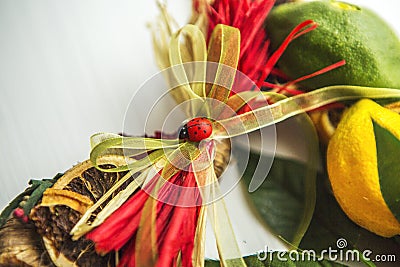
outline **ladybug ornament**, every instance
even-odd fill
[[[196,118],[192,119],[189,121],[180,129],[179,136],[180,139],[184,139],[193,142],[199,142],[209,137],[212,133],[212,122],[206,118],[200,117],[202,118]]]

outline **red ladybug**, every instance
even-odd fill
[[[199,142],[204,139],[208,138],[212,133],[212,125],[211,121],[206,118],[194,118],[188,122],[180,129],[179,136],[180,139],[186,139],[193,142]]]

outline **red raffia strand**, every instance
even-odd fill
[[[269,82],[263,82],[263,87],[277,88],[281,91],[285,91],[293,95],[295,95],[303,93],[303,91],[289,88],[290,86],[307,79],[323,74],[346,64],[345,60],[341,60],[341,61],[335,63],[315,72],[301,77],[294,80],[288,82],[288,83],[281,85],[274,84]]]
[[[208,41],[214,28],[218,24],[223,24],[232,26],[238,28],[241,33],[241,37],[240,54],[238,66],[238,70],[244,73],[252,80],[257,83],[261,76],[262,70],[267,63],[269,44],[263,25],[266,18],[273,6],[275,2],[274,0],[224,0],[217,0],[210,4],[204,2],[207,6],[209,20],[207,36]],[[202,0],[194,0],[194,7],[198,10]]]
[[[344,65],[346,61],[342,60],[313,73],[288,82],[287,84],[281,85],[266,82],[267,77],[272,74],[287,80],[290,80],[284,72],[274,67],[290,43],[297,38],[317,28],[318,24],[311,20],[306,20],[295,27],[289,34],[278,48],[269,56],[268,50],[270,42],[267,37],[263,24],[275,1],[264,0],[246,0],[242,1],[234,0],[216,0],[213,4],[208,6],[209,14],[209,19],[208,38],[216,25],[221,23],[235,27],[239,29],[241,33],[241,48],[238,67],[238,70],[247,75],[257,85],[250,90],[258,89],[262,87],[271,88],[278,93],[287,93],[291,95],[303,94],[303,91],[291,88],[291,86],[301,81],[317,76]],[[249,89],[236,84],[233,94]],[[239,112],[239,114],[247,112],[252,109],[246,104]]]
[[[345,65],[345,60],[342,60],[322,69],[313,73],[304,76],[289,82],[283,85],[274,84],[269,82],[264,81],[262,86],[275,89],[279,92],[286,92],[292,95],[298,95],[304,93],[304,91],[299,90],[291,88],[290,87],[290,86],[295,84],[296,83],[322,74],[339,67]],[[323,110],[337,108],[343,108],[344,106],[343,104],[339,103],[333,103],[318,108],[314,110]],[[245,106],[241,108],[238,112],[238,114],[240,114],[252,111],[255,108],[250,108],[250,106],[246,104]],[[254,107],[257,108],[266,103],[263,102],[259,104]]]
[[[283,79],[288,80],[290,79],[287,75],[280,70],[276,68],[272,69],[271,73],[269,73],[275,76]]]
[[[276,84],[265,82],[266,78],[271,74],[285,79],[290,80],[284,73],[275,67],[277,62],[291,42],[302,35],[315,29],[319,25],[311,20],[307,20],[296,26],[274,53],[270,54],[269,51],[270,42],[263,26],[264,22],[276,0],[216,0],[211,4],[201,0],[194,0],[194,6],[195,10],[200,10],[199,5],[205,3],[207,6],[209,20],[207,36],[209,38],[214,28],[218,24],[223,24],[235,27],[239,29],[241,33],[241,47],[238,69],[249,77],[257,86],[257,88],[265,87],[274,89],[277,93],[284,92],[294,95],[303,93],[302,91],[288,88],[289,85],[293,85],[299,82],[324,73],[339,67],[345,64],[344,60],[333,64],[325,68],[308,75],[298,78],[282,86]],[[248,90],[248,88],[241,88],[238,92]],[[237,89],[241,86],[235,86]]]
[[[318,24],[315,22],[311,20],[306,20],[295,27],[288,35],[280,46],[269,58],[266,65],[263,70],[260,79],[257,81],[256,86],[261,87],[264,81],[268,76],[271,72],[273,68],[276,64],[279,59],[290,43],[291,42],[297,38],[317,28]]]
[[[156,216],[155,225],[151,226],[151,218],[144,218],[148,224],[141,225],[143,210],[148,199],[153,197],[147,193],[153,190],[161,174],[156,175],[146,186],[146,190],[142,189],[137,192],[99,226],[86,235],[86,238],[90,239],[96,243],[96,251],[102,254],[108,253],[112,251],[122,251],[122,257],[118,266],[140,267],[135,260],[139,257],[137,253],[138,247],[151,240],[136,240],[137,234],[141,227],[147,228],[147,226],[155,228],[157,257],[155,267],[176,266],[180,255],[182,266],[192,267],[192,261],[197,223],[199,216],[202,202],[193,172],[189,171],[178,171],[161,189],[157,194],[162,200],[168,198],[169,203],[174,203],[174,205],[167,204],[162,201],[156,200]],[[183,207],[182,204],[189,198],[195,200],[197,205],[193,205],[189,207]],[[149,259],[150,262],[154,254],[148,252],[148,255],[140,255],[140,259]],[[194,190],[190,190],[178,192],[176,186],[180,188],[194,188]]]
[[[310,74],[304,76],[296,79],[287,83],[286,85],[289,86],[302,81],[322,74],[330,71],[334,69],[342,66],[346,64],[346,62],[345,60],[341,60],[341,61],[335,63],[322,69]]]

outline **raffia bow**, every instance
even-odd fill
[[[97,250],[103,254],[113,250],[124,250],[120,265],[133,266],[204,266],[204,232],[206,213],[213,226],[222,266],[246,266],[237,244],[220,190],[213,164],[213,159],[217,143],[221,140],[243,135],[313,109],[338,101],[365,97],[376,98],[400,97],[400,91],[395,89],[356,87],[358,86],[332,86],[289,98],[275,94],[241,88],[251,84],[237,80],[238,74],[236,70],[240,52],[240,33],[238,29],[224,25],[218,25],[212,33],[208,51],[203,33],[196,25],[187,25],[171,36],[168,52],[171,69],[166,77],[170,84],[176,84],[170,92],[178,104],[188,102],[185,111],[189,119],[194,117],[205,116],[213,119],[213,134],[200,144],[173,139],[162,139],[138,137],[124,137],[113,134],[102,133],[92,136],[91,160],[95,166],[105,172],[130,171],[87,211],[71,232],[75,239],[85,235],[95,241]],[[125,156],[128,164],[110,169],[103,169],[97,163],[97,159],[106,154],[116,154]],[[96,214],[95,212],[102,203],[129,178],[132,173],[137,177],[129,186],[110,201],[103,210]],[[192,225],[184,234],[176,227],[186,211],[190,215]],[[177,194],[189,194],[190,206],[180,202],[179,197],[171,202],[167,202]],[[131,231],[129,235],[113,232],[121,238],[111,240],[109,231],[113,226],[119,231]],[[178,208],[169,207],[169,213],[164,213],[159,207],[164,200],[169,204],[176,204]],[[175,244],[173,236],[185,234],[190,237],[183,243]],[[165,234],[160,234],[161,220],[167,225]],[[124,216],[134,221],[121,226]],[[143,206],[131,201],[131,199],[142,199]],[[191,188],[191,191],[179,191],[179,188]],[[204,82],[211,76],[212,83]],[[245,105],[250,105],[250,109],[243,109]],[[128,205],[134,207],[129,211]],[[128,212],[136,212],[135,216]],[[276,103],[268,104],[272,100]]]

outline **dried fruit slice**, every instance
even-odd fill
[[[31,211],[30,218],[33,221],[38,232],[43,238],[44,244],[52,260],[56,266],[115,266],[114,254],[111,253],[102,257],[95,252],[93,242],[82,237],[75,241],[71,239],[70,231],[79,220],[88,208],[94,204],[99,198],[128,172],[113,173],[103,172],[95,168],[89,159],[75,166],[69,170],[50,188],[45,191],[39,204]],[[98,161],[102,168],[110,168],[126,164],[125,158],[116,156],[103,156]],[[111,196],[111,197],[126,187],[128,183],[132,181],[133,176]],[[109,199],[99,209],[99,210],[107,204]]]
[[[15,218],[10,218],[0,230],[0,266],[40,266],[47,267],[54,266],[45,250],[43,242],[41,238],[37,233],[33,225],[24,223],[20,220]]]
[[[82,237],[74,241],[70,234],[72,229],[81,218],[83,214],[119,181],[124,177],[122,185],[109,196],[107,200],[100,205],[89,219],[88,224],[92,223],[96,216],[108,204],[110,200],[127,187],[139,173],[129,176],[128,172],[103,172],[95,168],[89,159],[74,166],[59,178],[52,187],[44,191],[41,199],[31,211],[30,216],[31,222],[27,224],[13,218],[0,230],[1,241],[0,246],[0,266],[103,266],[115,266],[115,256],[113,252],[101,257],[95,252],[93,242]],[[228,139],[217,143],[216,155],[214,165],[217,176],[222,174],[229,162],[231,145]],[[104,156],[96,160],[103,169],[116,167],[127,164],[123,156]],[[25,253],[21,254],[21,247],[28,250],[32,247],[37,255],[31,255],[28,263],[20,260]],[[28,238],[19,239],[20,231],[18,229],[25,231]],[[10,249],[11,243],[15,244],[15,249]]]

